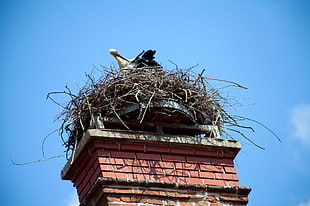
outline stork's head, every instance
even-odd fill
[[[109,52],[112,56],[115,56],[113,57],[117,59],[120,58],[126,61],[127,62],[128,62],[130,61],[118,53],[119,52],[115,49],[110,49]]]
[[[115,49],[110,49],[109,52],[112,56],[118,55],[118,51]]]

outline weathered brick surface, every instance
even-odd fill
[[[75,185],[78,189],[78,193],[81,200],[85,194],[85,187],[89,188],[96,181],[97,177],[125,178],[130,179],[157,180],[165,181],[182,182],[194,183],[224,186],[239,186],[238,178],[231,159],[215,158],[213,157],[218,156],[218,152],[214,151],[204,151],[200,149],[195,151],[193,149],[175,148],[171,148],[163,147],[164,154],[156,153],[161,150],[159,146],[153,146],[128,144],[104,143],[99,144],[95,143],[96,147],[100,147],[100,150],[94,151],[94,155],[89,158],[89,161],[84,163],[86,166],[79,176],[75,181]],[[167,154],[168,150],[171,153]],[[200,156],[195,156],[196,153]],[[206,157],[201,157],[203,155]]]
[[[79,155],[79,159],[72,166],[71,178],[77,191],[81,202],[88,194],[100,177],[129,180],[164,181],[168,182],[183,183],[232,187],[239,187],[240,185],[233,160],[237,152],[222,150],[217,147],[216,149],[188,147],[181,146],[173,144],[161,145],[155,145],[149,142],[127,142],[117,141],[115,142],[102,140],[89,143],[89,149]],[[204,198],[201,193],[186,193],[178,191],[152,190],[149,188],[145,190],[137,190],[133,188],[103,188],[103,194],[114,194],[114,196],[105,195],[106,205],[122,205],[122,206],[139,204],[156,205],[182,205],[201,206],[205,205],[210,206],[222,206],[222,202],[226,203],[229,202],[237,203],[244,202],[244,206],[248,200],[247,196],[222,194],[220,195],[210,195],[206,193]]]

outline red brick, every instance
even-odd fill
[[[123,202],[126,202],[131,203],[129,202],[134,202],[138,199],[136,198],[134,198],[126,196],[123,196],[119,199]]]
[[[148,204],[161,205],[163,205],[163,203],[161,199],[157,199],[151,198],[153,199],[149,199]]]
[[[128,179],[137,179],[146,180],[150,180],[152,179],[151,175],[147,174],[142,174],[132,173],[128,173],[127,176]]]
[[[93,168],[91,168],[87,173],[86,177],[84,179],[83,183],[85,184],[90,181],[90,180],[94,173],[95,169]]]
[[[226,184],[224,180],[220,180],[208,179],[203,179],[203,183],[207,185],[223,186],[230,186]]]
[[[236,169],[233,167],[224,167],[225,172],[228,173],[235,173],[236,175]]]
[[[183,156],[169,155],[162,155],[162,160],[164,161],[168,161],[181,162],[185,162],[185,157]]]
[[[243,196],[231,195],[220,195],[220,200],[227,201],[243,201],[247,202],[248,200],[248,198]]]
[[[186,155],[194,155],[194,151],[193,149],[179,148],[171,148],[171,154],[175,154]]]
[[[203,184],[203,180],[201,178],[197,178],[185,177],[179,177],[179,180],[180,182],[191,183]]]
[[[89,161],[91,157],[90,154],[86,154],[82,156],[84,157],[83,158],[79,158],[77,163],[77,167],[76,170],[84,170]]]
[[[144,189],[135,189],[134,192],[134,194],[152,195],[153,196],[162,196],[166,197],[168,196],[168,192],[166,191],[160,190]]]
[[[163,153],[168,154],[170,153],[170,149],[169,147],[157,146],[148,146],[147,144],[146,148],[146,152],[160,153],[163,154]]]
[[[235,158],[236,154],[235,152],[225,151],[223,156],[224,158],[233,159]]]
[[[209,206],[209,203],[205,202],[198,202],[194,205],[197,206]]]
[[[197,198],[197,192],[185,191],[173,191],[175,192],[170,191],[168,192],[167,192],[169,197],[185,198]]]
[[[119,150],[119,145],[118,143],[102,142],[96,142],[91,146],[97,149],[102,149],[115,150]]]
[[[94,161],[94,163],[90,166],[93,166],[91,167],[95,169],[98,168],[100,164],[99,163],[99,159],[98,156],[96,161]]]
[[[133,169],[133,167],[131,166],[115,165],[113,167],[114,170],[112,171],[119,172],[134,172]]]
[[[200,171],[199,174],[201,178],[208,178],[213,179],[214,177],[214,173],[210,172],[208,172]]]
[[[74,183],[74,184],[76,187],[80,187],[83,181],[87,174],[87,170],[86,169],[84,170],[80,173],[80,175]]]
[[[149,161],[149,165],[150,167],[154,167],[169,168],[174,168],[174,164],[173,162],[169,162],[155,161]]]
[[[237,187],[240,186],[240,182],[238,181],[229,181],[229,186]]]
[[[169,169],[168,168],[164,169],[165,176],[166,175],[175,176],[176,174],[176,170],[174,169]]]
[[[152,179],[155,180],[163,181],[178,182],[178,177],[176,176],[171,176],[157,175],[152,175]]]
[[[106,187],[108,188],[103,188],[103,192],[105,193],[109,193],[122,194],[126,194],[126,193],[130,194],[132,193],[132,189],[130,188],[112,188]]]
[[[102,157],[109,157],[109,152],[107,151],[101,150],[97,150],[96,152],[97,156]]]
[[[206,164],[210,163],[210,159],[209,158],[195,157],[186,157],[187,162],[201,163],[205,163]]]
[[[182,176],[189,177],[190,174],[188,170],[174,170],[176,171],[176,175],[178,176]]]
[[[148,199],[146,198],[144,198],[136,196],[133,196],[129,197],[121,197],[121,200],[124,202],[139,203],[148,203]],[[127,200],[128,199],[130,200]]]
[[[111,157],[124,158],[134,159],[135,157],[135,153],[131,152],[115,151],[114,151],[109,152],[111,153]]]
[[[106,206],[135,206],[136,204],[127,203],[129,204],[125,203],[108,203],[108,205]],[[139,204],[139,206],[147,206],[144,204]]]
[[[200,170],[202,171],[206,171],[219,172],[223,172],[223,167],[221,166],[211,165],[201,164],[200,166]]]
[[[210,206],[223,206],[223,204],[219,203],[211,203]]]
[[[176,169],[182,169],[195,170],[199,170],[199,164],[192,163],[176,162],[175,165]]]
[[[147,160],[143,160],[139,159],[138,160],[134,159],[123,159],[123,166],[127,165],[136,166],[145,166],[143,167],[149,166],[148,162]]]
[[[221,165],[234,166],[233,160],[231,159],[217,159],[214,158],[210,159],[210,160],[212,164]]]
[[[142,167],[141,170],[141,172],[145,173],[154,174],[164,174],[164,169],[160,168],[148,168]]]
[[[195,156],[199,156],[210,157],[218,157],[218,155],[219,155],[217,151],[203,150],[195,149]]]
[[[189,176],[192,177],[200,177],[200,172],[198,171],[192,171],[194,170],[190,171],[189,169],[188,173],[189,171]]]
[[[99,163],[102,164],[108,164],[119,165],[123,165],[125,160],[127,159],[115,158],[99,157],[98,160],[99,158]]]
[[[178,203],[175,199],[175,202],[174,200],[166,199],[167,200],[162,200],[162,205],[167,205],[171,206],[174,205],[172,206],[178,205]],[[184,204],[180,204],[180,205],[185,206]],[[192,206],[191,204],[190,206]]]
[[[207,196],[206,199],[208,202],[214,203],[218,202],[218,201],[215,196]]]
[[[107,171],[102,171],[102,177],[106,178],[110,177],[108,178],[127,178],[126,173],[113,172]]]
[[[88,167],[93,167],[97,161],[98,164],[98,158],[97,151],[96,154],[95,152],[89,160],[87,164]]]
[[[163,169],[161,168],[156,168],[144,167],[128,166],[114,166],[115,171],[120,172],[130,173],[145,174],[164,174]]]
[[[86,184],[79,195],[79,200],[82,200],[88,192],[90,188],[90,184],[88,184],[90,183]]]
[[[95,171],[93,175],[89,181],[92,186],[100,176],[101,178],[101,169],[100,171],[99,166]]]
[[[110,196],[106,198],[108,202],[121,202],[121,197],[113,197],[115,196],[112,197]]]
[[[101,170],[104,171],[114,171],[115,170],[113,166],[114,165],[101,164],[100,167]]]
[[[156,154],[142,153],[136,153],[137,159],[153,160],[159,160],[157,161],[161,160],[161,158],[160,154]]]
[[[192,205],[192,202],[179,201],[179,205],[182,206],[192,206],[195,204],[193,203]],[[171,204],[174,205],[178,205],[176,204]]]
[[[144,152],[144,145],[132,144],[122,144],[120,145],[121,149],[121,150],[130,151],[135,151]]]
[[[232,180],[238,180],[238,176],[235,174],[228,174],[218,173],[214,173],[216,178],[217,179]]]

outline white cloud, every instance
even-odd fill
[[[310,105],[305,104],[301,104],[296,106],[292,109],[291,116],[291,122],[294,128],[293,133],[294,137],[302,141],[303,143],[310,144]]]
[[[79,203],[78,198],[75,190],[74,193],[73,191],[64,202],[65,202],[65,206],[79,206]]]
[[[308,202],[302,202],[295,206],[310,206],[310,200],[306,201]]]

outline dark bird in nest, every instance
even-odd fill
[[[155,58],[154,56],[156,52],[155,50],[147,50],[145,53],[144,49],[140,54],[136,56],[136,58],[131,59],[127,59],[121,55],[120,55],[116,49],[110,49],[109,51],[111,55],[115,58],[118,63],[120,69],[129,69],[147,67],[156,67],[161,66],[153,59]]]
[[[145,53],[144,49],[135,59],[134,62],[137,63],[137,68],[148,67],[156,67],[161,66],[153,59],[155,58],[154,56],[156,52],[155,50],[147,50]]]

